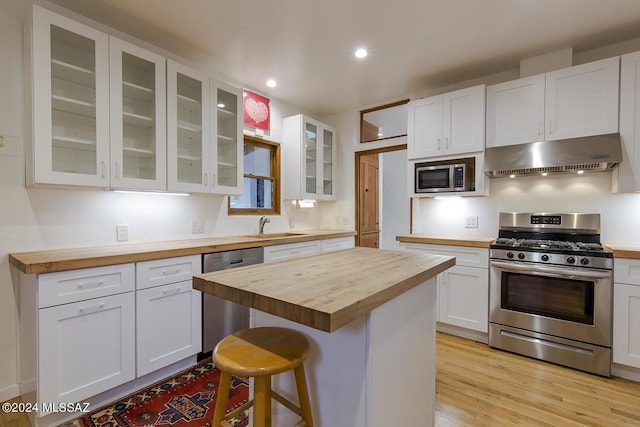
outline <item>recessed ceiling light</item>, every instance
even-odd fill
[[[363,48],[358,48],[355,52],[355,56],[358,58],[365,58],[368,54],[367,50]]]
[[[277,84],[275,80],[274,79],[270,79],[266,81],[266,84],[267,86],[272,88],[276,86]]]

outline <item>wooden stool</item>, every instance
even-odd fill
[[[237,415],[249,407],[254,406],[253,427],[271,427],[271,397],[301,417],[295,427],[313,427],[311,411],[303,362],[308,355],[309,345],[305,335],[290,329],[275,327],[259,327],[242,330],[227,336],[218,343],[213,352],[213,362],[221,372],[220,381],[213,419],[212,427],[231,427],[227,420]],[[231,379],[232,375],[244,377],[254,377],[254,398],[231,412],[225,415]],[[294,371],[299,402],[299,407],[271,389],[271,376],[293,369]]]

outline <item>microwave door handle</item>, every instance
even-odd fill
[[[577,278],[600,279],[604,279],[611,278],[611,271],[587,270],[563,269],[545,265],[539,265],[533,266],[529,264],[525,264],[514,262],[507,262],[493,261],[492,259],[491,264],[492,267],[508,272],[519,273],[523,273],[535,275],[564,278]]]

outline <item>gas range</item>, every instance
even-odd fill
[[[596,268],[613,269],[613,253],[599,242],[599,214],[521,214],[501,213],[500,220],[499,237],[490,246],[492,259],[550,264],[561,266],[577,266],[585,268]]]

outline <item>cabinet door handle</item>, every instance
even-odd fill
[[[119,179],[119,163],[117,162],[115,162],[115,179]]]
[[[445,150],[448,150],[449,148],[449,138],[447,138],[449,137],[445,138]]]
[[[441,140],[439,137],[437,140],[438,148],[438,150],[441,150],[442,149],[441,144]]]
[[[203,180],[205,187],[208,187],[209,184],[208,179],[208,174],[206,173],[204,173],[204,177]]]
[[[538,136],[541,137],[542,137],[544,132],[543,127],[544,129],[544,123],[541,121],[539,121],[538,126]]]
[[[211,180],[212,184],[212,187],[215,187],[216,185],[216,174],[212,174],[211,176],[212,176]]]
[[[102,310],[105,306],[105,303],[101,303],[96,305],[87,307],[82,306],[79,308],[79,312],[82,313],[87,313],[94,312]]]
[[[101,161],[101,174],[102,178],[105,178],[105,171],[106,173],[105,165],[105,161]]]
[[[181,287],[179,286],[178,286],[175,288],[170,290],[168,289],[164,289],[163,292],[164,295],[179,293],[181,291]]]
[[[181,269],[179,268],[171,270],[162,270],[162,274],[165,275],[172,275],[179,274],[181,271]]]
[[[78,289],[84,290],[89,289],[93,289],[102,286],[104,282],[103,280],[98,280],[100,281],[86,283],[82,282],[77,285]]]

